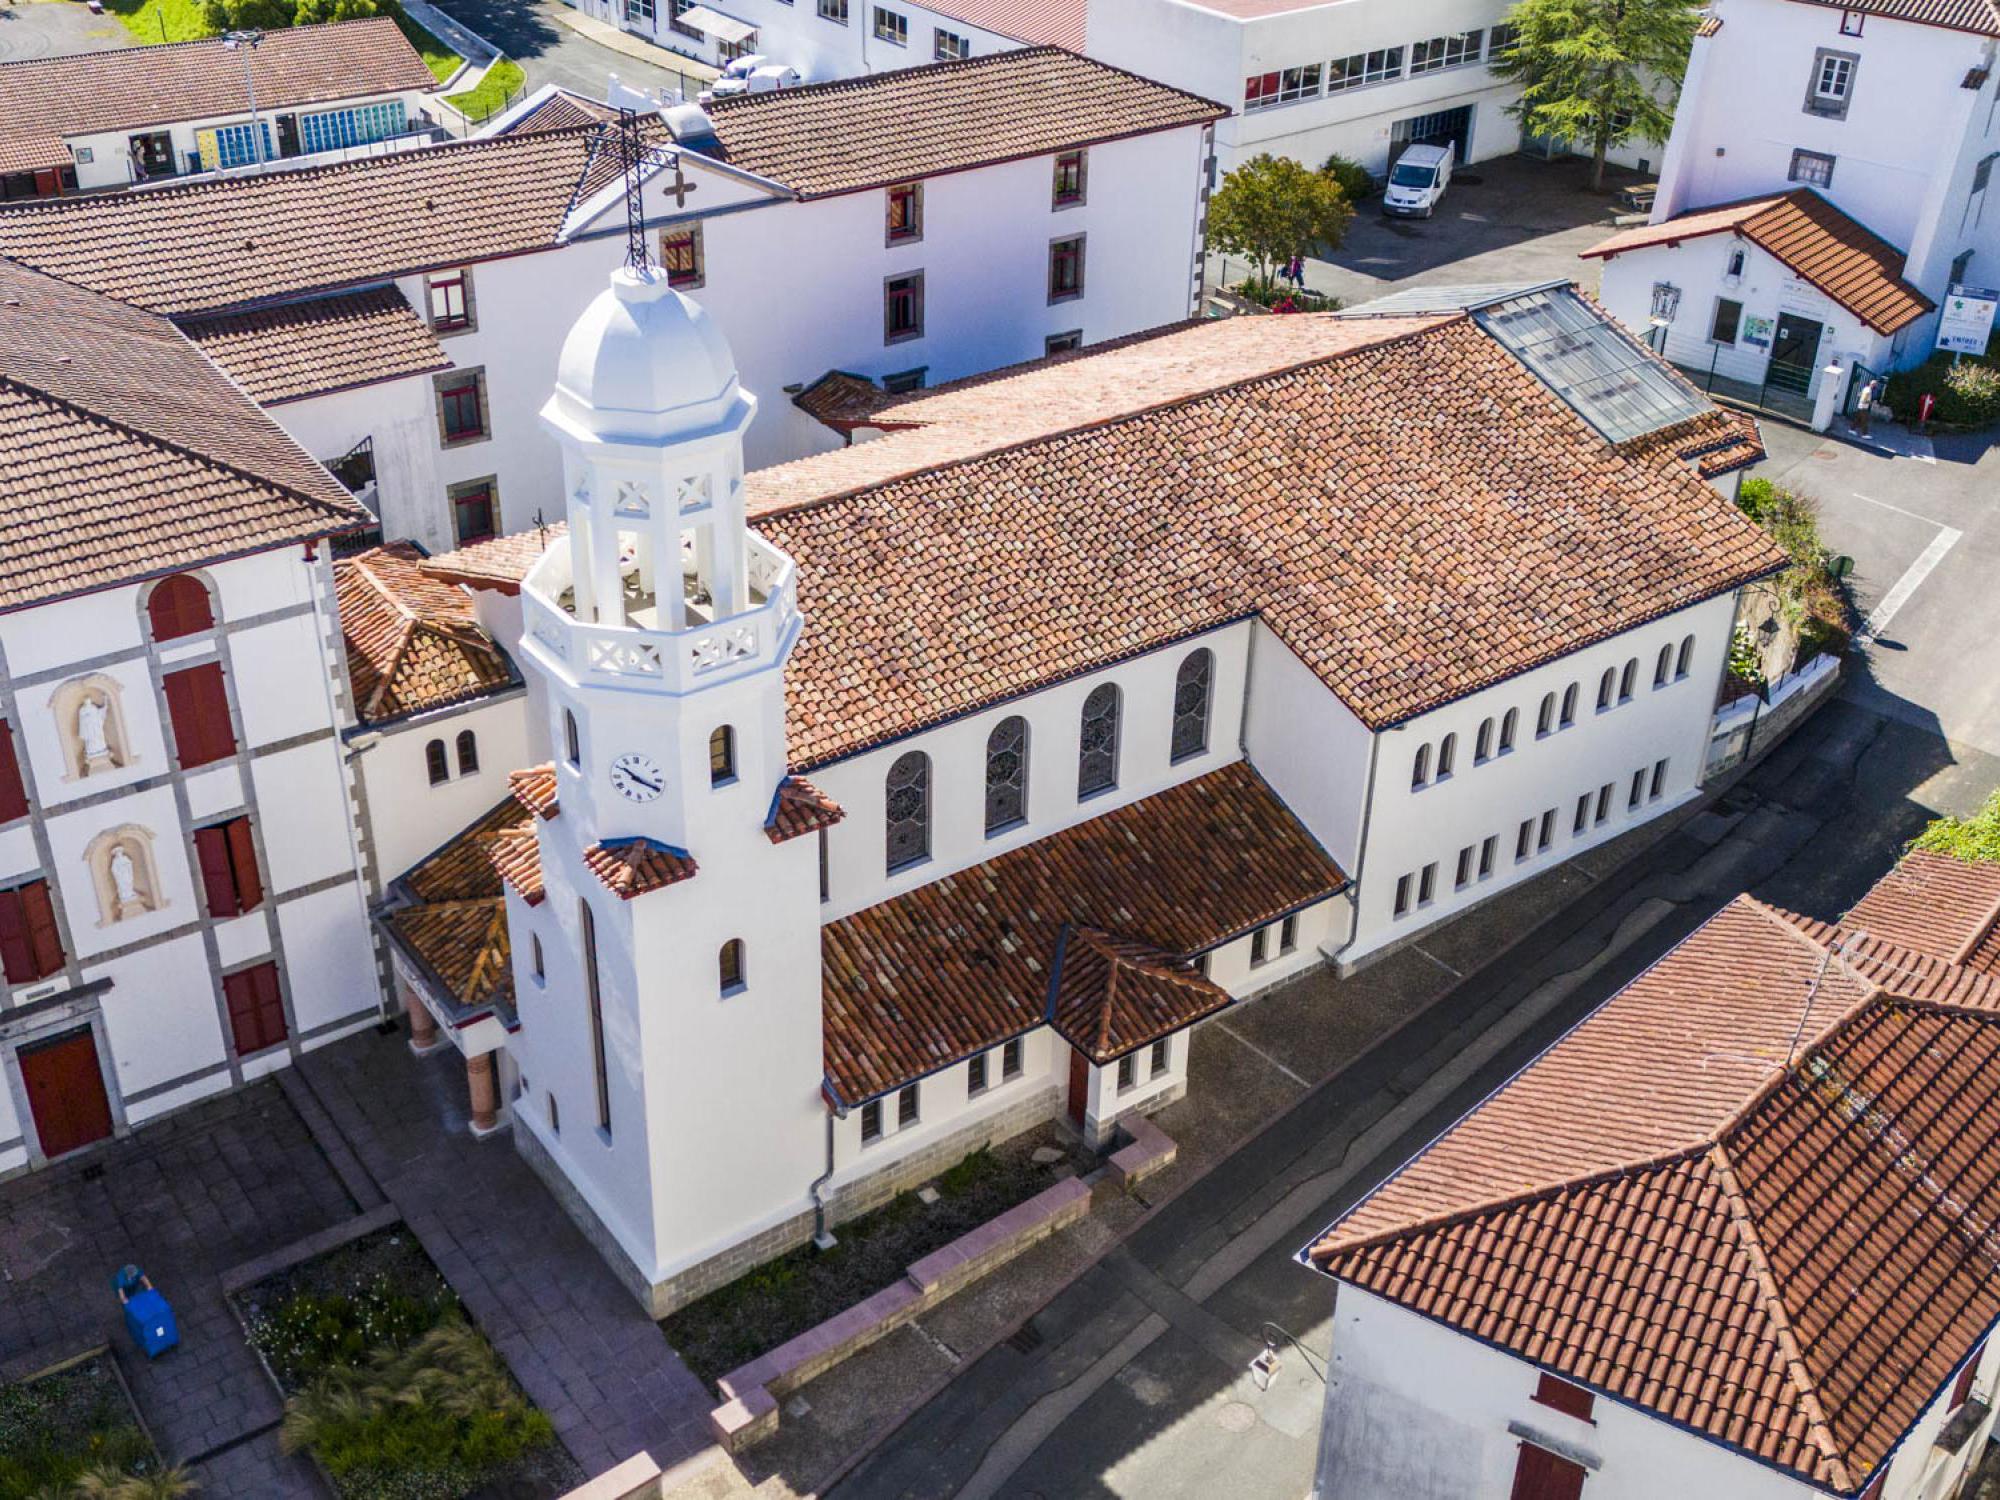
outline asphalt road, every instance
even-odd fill
[[[1975,447],[1934,464],[1897,459],[1773,426],[1768,474],[1809,485],[1822,498],[1828,539],[1857,559],[1855,583],[1865,609],[1878,609],[1948,527],[1962,534],[1905,595],[1841,694],[1720,800],[1458,987],[1428,1013],[1317,1089],[1216,1170],[1146,1220],[1120,1248],[1041,1308],[1014,1338],[975,1361],[832,1491],[837,1500],[1057,1500],[1300,1497],[1310,1486],[1322,1391],[1312,1366],[1331,1343],[1329,1284],[1292,1259],[1321,1227],[1741,890],[1822,918],[1836,917],[1892,864],[1903,842],[1939,811],[1971,812],[2000,781],[2000,738],[1983,641],[1999,613],[1986,546],[1997,545],[1977,492]],[[1261,1392],[1246,1370],[1271,1320],[1292,1336],[1277,1381]]]
[[[435,0],[446,13],[492,43],[523,67],[528,91],[553,82],[597,100],[606,97],[608,76],[615,73],[624,84],[646,89],[679,89],[682,85],[681,75],[672,71],[672,55],[661,49],[658,67],[597,44],[562,25],[558,17],[563,8],[559,0]]]
[[[134,39],[113,15],[92,15],[84,5],[71,0],[42,0],[38,3],[0,3],[0,63],[20,61],[85,52],[108,50],[134,45]]]

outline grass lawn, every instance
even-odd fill
[[[202,0],[105,0],[106,9],[113,13],[140,44],[154,44],[202,39],[215,34],[207,21]],[[424,27],[400,12],[395,17],[399,28],[427,65],[435,79],[441,83],[457,70],[463,59]]]
[[[460,93],[447,96],[446,102],[475,124],[503,110],[525,84],[525,74],[521,67],[510,59],[502,57],[495,61],[475,88]]]
[[[399,11],[395,18],[399,29],[422,58],[437,81],[441,84],[456,71],[463,61],[462,57],[450,49],[447,44],[405,14]]]
[[[717,1378],[896,1282],[918,1260],[1071,1174],[1083,1175],[1098,1162],[1051,1124],[999,1145],[976,1152],[935,1179],[939,1200],[926,1206],[912,1191],[836,1228],[837,1246],[823,1253],[808,1244],[760,1267],[670,1315],[660,1326],[692,1372],[712,1387]],[[1035,1163],[1033,1153],[1044,1145],[1064,1150],[1061,1161]]]
[[[163,1466],[135,1419],[125,1394],[108,1364],[108,1356],[96,1356],[35,1380],[0,1389],[0,1500],[27,1500],[38,1495],[67,1494],[87,1470],[105,1475],[160,1475]]]

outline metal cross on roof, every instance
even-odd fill
[[[628,242],[626,264],[635,269],[645,269],[652,264],[645,229],[642,169],[648,165],[673,168],[673,199],[677,207],[684,206],[687,194],[695,190],[695,186],[686,182],[680,165],[679,152],[672,145],[648,143],[641,133],[639,111],[621,107],[618,120],[619,156],[623,177]]]

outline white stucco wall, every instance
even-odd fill
[[[441,455],[431,375],[417,375],[271,405],[265,410],[312,455],[329,466],[363,441],[372,438],[377,484],[373,505],[388,539],[412,539],[434,554],[455,547],[439,466]],[[454,339],[441,340],[448,355],[454,352]],[[421,313],[424,305],[419,298],[410,304]]]
[[[387,726],[376,735],[365,729],[350,736],[349,743],[366,806],[369,832],[381,881],[387,884],[509,796],[508,773],[536,763],[530,747],[529,703],[525,690],[517,687],[496,696],[428,713]],[[433,740],[443,743],[450,775],[443,783],[431,784],[426,749]],[[469,731],[477,738],[477,771],[459,771],[458,736]]]

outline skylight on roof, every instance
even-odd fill
[[[1709,404],[1668,368],[1565,287],[1539,290],[1472,310],[1474,320],[1611,443],[1623,443],[1704,413]]]

